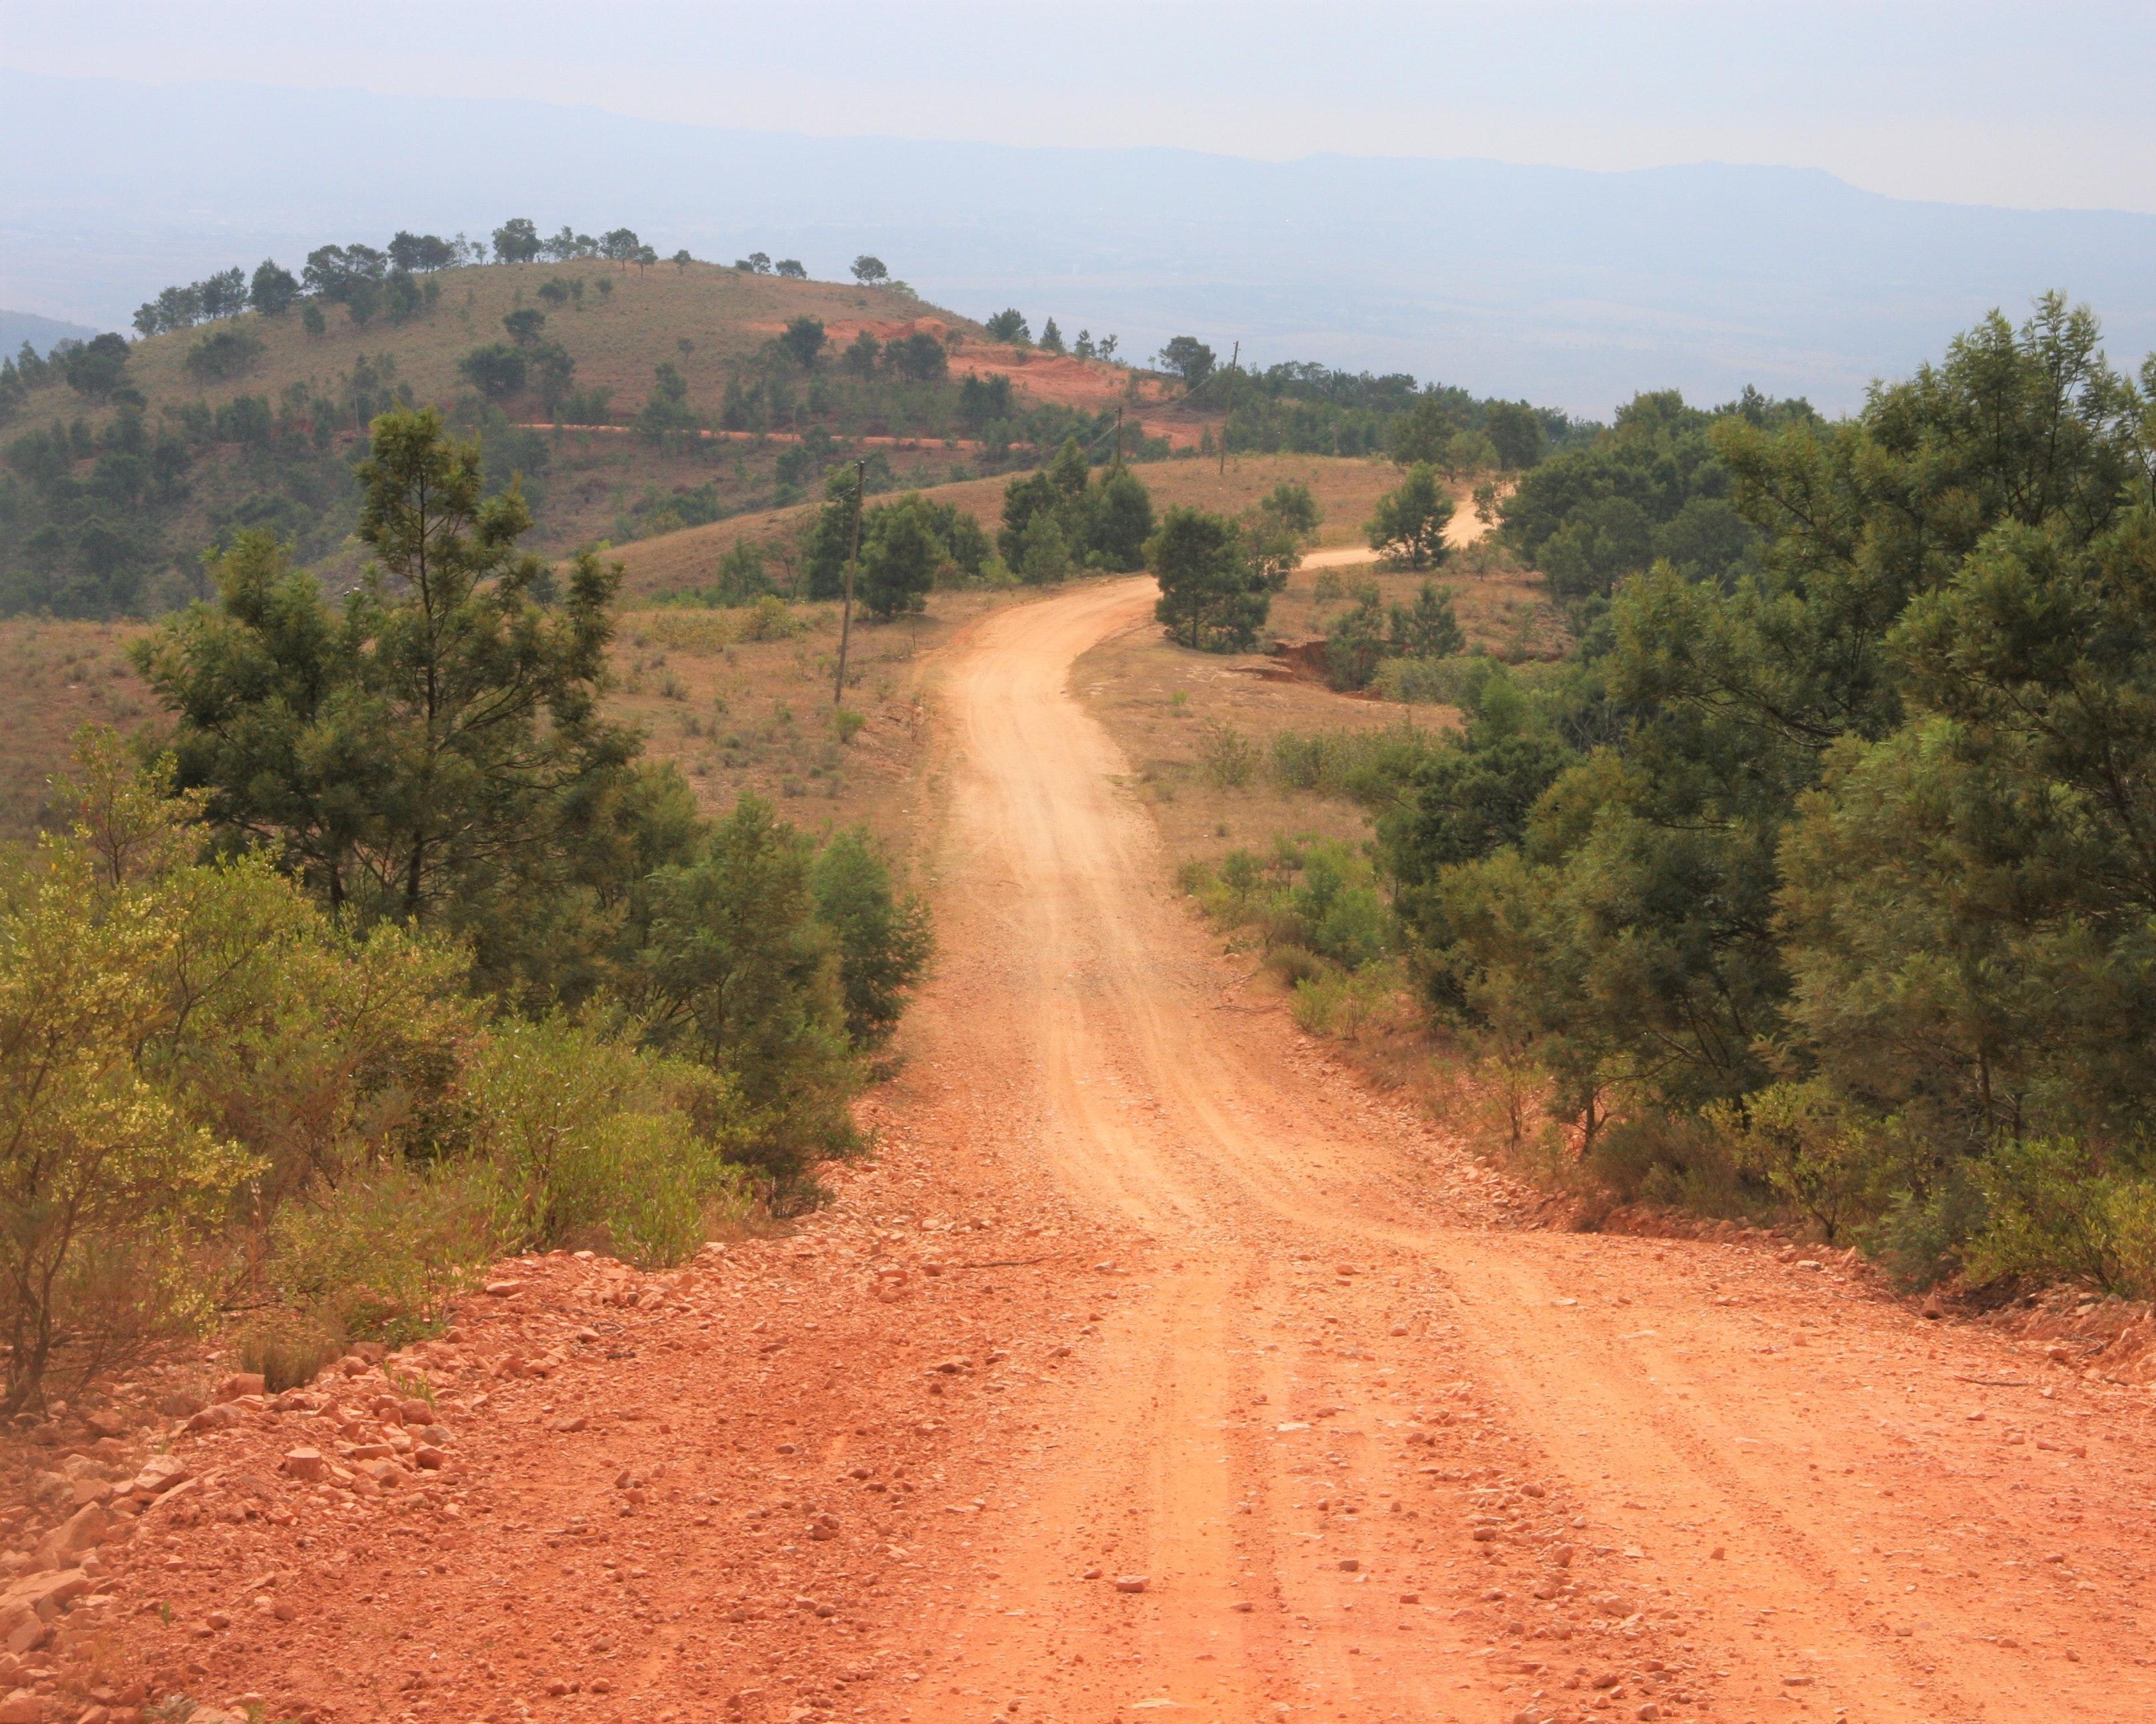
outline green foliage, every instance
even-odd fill
[[[929,506],[916,493],[876,511],[865,526],[860,573],[860,598],[870,617],[888,622],[901,613],[921,611],[947,554]]]
[[[987,319],[983,327],[993,341],[1023,345],[1029,344],[1031,338],[1028,321],[1016,308],[1007,308]]]
[[[810,877],[818,918],[836,942],[846,1033],[855,1049],[867,1053],[886,1046],[896,1027],[911,991],[925,972],[934,947],[926,906],[917,897],[897,897],[887,863],[865,830],[853,828],[834,835],[818,855]]]
[[[499,1183],[492,1169],[480,1162],[429,1163],[396,1160],[346,1171],[334,1183],[322,1182],[277,1208],[268,1229],[269,1290],[312,1332],[338,1345],[367,1339],[401,1347],[432,1331],[450,1300],[474,1286],[486,1265],[515,1245]]]
[[[1188,390],[1195,390],[1213,374],[1217,361],[1212,348],[1189,336],[1178,336],[1166,342],[1155,357],[1162,368],[1180,377]]]
[[[182,784],[205,789],[211,825],[228,849],[262,843],[358,927],[387,916],[472,940],[487,985],[552,993],[592,986],[633,880],[681,843],[685,791],[637,772],[632,738],[597,716],[617,572],[587,553],[574,562],[559,603],[536,596],[551,572],[515,545],[529,519],[516,490],[485,496],[478,447],[449,439],[432,412],[385,414],[359,473],[366,490],[357,536],[379,558],[342,608],[332,608],[266,535],[244,532],[215,567],[220,603],[184,613],[136,649],[136,663],[177,719],[173,742]]]
[[[1543,461],[1506,505],[1507,531],[1585,598],[1614,578],[1614,599],[1563,681],[1476,701],[1463,743],[1434,760],[1412,812],[1381,821],[1383,852],[1430,998],[1472,1031],[1535,1060],[1589,1136],[1614,1105],[1637,1188],[1683,1189],[1705,1131],[1757,1198],[1785,1206],[1827,1237],[1857,1236],[1917,1282],[1957,1265],[1978,1275],[2068,1274],[2114,1288],[2148,1286],[2145,1230],[2155,1156],[2156,891],[2136,835],[2156,827],[2156,502],[2148,480],[2148,393],[2103,363],[2093,319],[2053,297],[2019,331],[1995,315],[1908,382],[1877,388],[1861,417],[1835,426],[1754,397],[1707,416],[1668,396],[1640,398],[1603,442]]]
[[[1987,1224],[1969,1249],[1970,1267],[1979,1278],[2068,1276],[2128,1298],[2156,1299],[2156,1178],[2112,1167],[2077,1140],[2037,1137],[2009,1140],[1980,1165],[1979,1175],[1988,1204]]]
[[[223,381],[244,373],[249,369],[264,349],[260,339],[242,330],[228,328],[215,331],[192,345],[183,362],[190,375],[204,382]]]
[[[739,1157],[758,1171],[774,1208],[793,1208],[814,1201],[814,1162],[850,1150],[856,1136],[844,1105],[858,1080],[855,1052],[848,1038],[836,942],[818,916],[811,880],[813,848],[758,799],[745,796],[732,815],[713,829],[696,859],[660,870],[652,878],[639,915],[638,962],[624,993],[655,1047],[698,1060],[732,1080],[749,1112],[750,1126]]]
[[[1049,466],[1010,482],[1005,490],[996,546],[1007,563],[1029,583],[1053,582],[1079,567],[1121,571],[1142,567],[1154,520],[1150,492],[1127,469],[1116,468],[1095,480],[1075,435],[1065,440]]]
[[[731,1081],[702,1065],[642,1052],[628,1026],[557,1018],[495,1025],[475,1049],[467,1070],[466,1090],[476,1118],[475,1147],[492,1175],[495,1229],[512,1249],[589,1248],[649,1265],[680,1262],[709,1236],[713,1221],[743,1203],[743,1172],[727,1157],[742,1147],[748,1125]]]
[[[1440,563],[1447,554],[1444,535],[1454,511],[1453,501],[1439,484],[1436,469],[1425,461],[1410,466],[1399,487],[1380,497],[1375,513],[1365,526],[1369,546],[1399,566],[1419,569]]]
[[[489,400],[503,400],[521,393],[526,386],[529,374],[529,357],[516,346],[501,343],[493,343],[470,351],[459,362],[459,373]]]
[[[1147,564],[1161,587],[1155,614],[1173,639],[1196,650],[1244,651],[1254,644],[1269,610],[1270,594],[1263,575],[1253,568],[1240,525],[1227,517],[1191,508],[1171,506],[1146,548]]]
[[[826,344],[825,329],[820,319],[803,314],[790,320],[779,338],[780,344],[796,363],[805,370],[815,365]]]
[[[61,357],[61,371],[69,386],[79,393],[100,402],[114,399],[125,387],[122,380],[129,355],[129,344],[118,334],[106,333],[67,350]]]

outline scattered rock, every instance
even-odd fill
[[[105,1542],[113,1520],[105,1508],[95,1503],[85,1505],[40,1543],[36,1552],[39,1562],[62,1568],[72,1567],[80,1557]]]
[[[319,1480],[326,1475],[329,1465],[319,1450],[311,1447],[295,1447],[285,1453],[280,1464],[282,1470],[292,1477],[305,1481]]]
[[[242,1372],[231,1373],[221,1380],[217,1388],[214,1398],[218,1403],[233,1401],[249,1395],[259,1396],[265,1393],[266,1383],[263,1373]]]
[[[1116,1588],[1119,1593],[1140,1593],[1147,1592],[1149,1586],[1149,1578],[1142,1575],[1126,1575],[1117,1577],[1114,1583]]]

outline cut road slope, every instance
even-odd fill
[[[192,1482],[149,1509],[114,1555],[107,1619],[154,1689],[332,1721],[649,1720],[1102,1721],[1750,1719],[2128,1721],[2156,1716],[2145,1608],[2156,1457],[2147,1392],[2099,1387],[1985,1333],[1926,1324],[1853,1273],[1748,1247],[1535,1231],[1529,1200],[1404,1110],[1362,1091],[1221,960],[1163,890],[1163,857],[1115,747],[1066,686],[1078,655],[1115,630],[1149,624],[1150,582],[1098,582],[985,616],[955,642],[940,684],[939,976],[910,1021],[906,1073],[869,1104],[881,1151],[793,1240],[746,1243],[654,1279],[562,1255],[526,1262],[437,1342],[390,1362],[433,1378],[445,1464],[359,1493],[292,1477],[287,1445],[365,1436],[366,1378],[174,1444]]]

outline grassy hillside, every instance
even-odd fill
[[[468,267],[427,277],[410,316],[356,321],[344,305],[303,302],[279,317],[249,313],[130,343],[112,388],[85,393],[51,367],[0,401],[11,417],[0,480],[0,609],[90,617],[153,613],[195,596],[199,551],[249,525],[277,531],[333,581],[351,572],[342,543],[356,504],[349,469],[370,417],[395,404],[435,404],[486,442],[493,480],[523,475],[542,548],[634,537],[786,503],[817,490],[823,468],[875,438],[906,437],[910,448],[871,447],[880,484],[937,483],[1033,459],[1030,449],[1120,405],[1164,434],[1190,439],[1195,418],[1160,402],[1161,382],[1114,365],[991,343],[982,328],[898,290],[763,277],[706,264],[629,267],[583,262]],[[527,375],[477,388],[465,361],[489,348],[516,353]],[[795,354],[776,339],[802,317],[822,325],[821,351]],[[639,427],[639,435],[553,434],[562,419]],[[907,365],[882,350],[896,340],[907,347]],[[732,440],[699,434],[732,427]]]
[[[833,357],[865,326],[883,339],[918,330],[960,337],[951,351],[952,372],[1000,372],[1036,382],[1039,399],[1112,407],[1130,374],[1122,366],[1044,355],[1022,363],[974,323],[896,290],[752,275],[709,264],[624,267],[592,259],[563,264],[491,264],[440,272],[437,300],[401,325],[380,316],[357,326],[341,307],[327,307],[324,334],[309,336],[297,310],[272,320],[254,314],[135,342],[126,368],[127,380],[143,393],[150,413],[189,400],[216,407],[244,394],[279,396],[298,382],[321,392],[363,360],[387,351],[396,358],[396,379],[424,401],[449,401],[466,388],[458,363],[474,346],[506,340],[501,319],[519,308],[545,315],[543,340],[559,343],[576,362],[576,387],[611,392],[614,419],[626,423],[647,402],[657,364],[673,363],[687,384],[691,408],[716,410],[730,376],[798,316],[822,320]],[[225,381],[201,381],[187,370],[187,354],[213,331],[230,327],[259,338],[264,351],[244,372]],[[574,291],[560,307],[542,296],[541,289],[556,280]],[[93,426],[112,409],[89,413]]]

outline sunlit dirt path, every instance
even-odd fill
[[[901,1074],[864,1104],[878,1153],[832,1174],[839,1198],[788,1238],[738,1241],[659,1276],[562,1252],[508,1265],[443,1337],[388,1363],[430,1380],[447,1463],[364,1491],[290,1465],[295,1443],[360,1465],[385,1383],[362,1368],[202,1432],[162,1434],[187,1479],[131,1521],[48,1644],[1,1665],[11,1716],[69,1724],[91,1698],[173,1695],[319,1723],[924,1724],[1566,1720],[2140,1721],[2156,1716],[2146,1604],[2156,1485],[2148,1393],[2096,1385],[1984,1333],[1924,1322],[1840,1265],[1756,1248],[1534,1231],[1532,1203],[1405,1108],[1365,1092],[1289,1023],[1168,891],[1166,859],[1116,750],[1066,686],[1078,655],[1116,629],[1151,626],[1149,581],[1091,582],[985,617],[953,644],[935,690],[938,765],[921,792],[941,949],[937,977],[907,1021]]]
[[[2140,1603],[2150,1548],[2151,1439],[2145,1400],[2100,1400],[2028,1355],[1925,1325],[1825,1265],[1728,1247],[1496,1228],[1457,1154],[1324,1070],[1278,1013],[1253,1013],[1187,914],[1169,901],[1151,825],[1117,782],[1127,765],[1065,685],[1081,652],[1149,616],[1150,581],[1106,582],[984,619],[948,674],[949,818],[942,863],[943,977],[919,1017],[915,1129],[993,1142],[1014,1187],[1043,1187],[1125,1232],[1127,1254],[1077,1301],[1097,1324],[1083,1367],[1042,1398],[1009,1459],[1009,1505],[941,1624],[947,1647],[911,1708],[918,1718],[1104,1718],[1147,1711],[1229,1721],[1299,1714],[1361,1720],[1574,1716],[2124,1719],[2156,1715]]]

